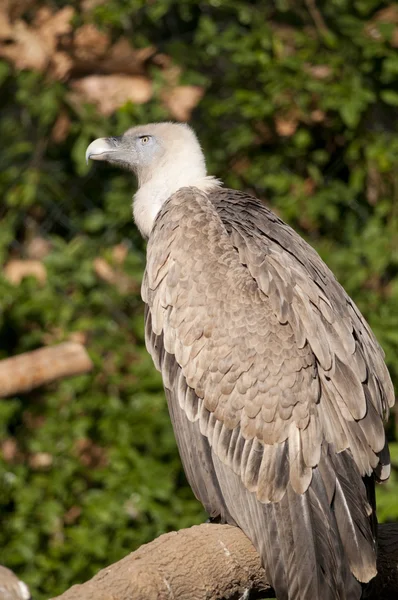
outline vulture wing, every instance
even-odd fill
[[[180,454],[191,487],[210,515],[240,526],[261,553],[266,571],[279,600],[309,598],[326,600],[359,598],[362,591],[357,581],[367,582],[376,574],[374,496],[374,477],[385,480],[389,472],[389,458],[382,421],[393,401],[392,386],[380,348],[361,314],[314,250],[290,228],[254,198],[232,190],[218,189],[206,195],[195,188],[182,188],[166,202],[156,220],[147,248],[147,268],[141,292],[146,305],[146,344],[162,374]]]

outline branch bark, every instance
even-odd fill
[[[61,378],[89,372],[93,366],[85,348],[81,344],[74,342],[67,342],[47,347],[6,359],[0,361],[0,398],[28,391]]]
[[[0,596],[1,600],[29,600],[31,596],[28,588],[25,583],[18,579],[18,577],[9,569],[5,567],[0,565]]]
[[[240,529],[226,525],[204,524],[187,529],[163,535],[152,542],[143,546],[120,561],[102,570],[91,580],[81,585],[76,585],[54,600],[202,600],[210,598],[214,600],[236,600],[241,597],[253,599],[274,597],[274,593],[266,580],[259,556],[251,543]],[[398,597],[398,524],[379,525],[379,544],[378,572],[366,600],[390,600]]]

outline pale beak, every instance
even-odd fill
[[[89,159],[96,160],[108,160],[110,154],[118,150],[118,138],[100,138],[93,141],[87,148],[85,157],[87,165]]]

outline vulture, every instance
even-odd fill
[[[142,285],[142,297],[145,304],[145,334],[147,348],[161,373],[178,448],[189,484],[211,518],[240,527],[260,553],[268,580],[280,600],[359,600],[368,582],[376,575],[377,525],[375,510],[375,481],[385,481],[390,474],[389,453],[383,424],[393,403],[393,389],[382,350],[361,313],[314,249],[258,199],[241,191],[224,188],[219,180],[207,174],[204,155],[194,131],[184,123],[156,123],[130,128],[123,136],[97,139],[88,146],[85,159],[101,160],[134,172],[139,186],[133,200],[133,219],[147,243],[147,263]]]

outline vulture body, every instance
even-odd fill
[[[207,176],[203,155],[193,131],[183,124],[162,123],[133,128],[120,137],[97,140],[87,148],[87,157],[107,161],[135,171],[140,185],[133,204],[135,221],[147,241],[147,266],[142,286],[145,309],[147,348],[162,376],[176,439],[188,482],[210,516],[240,527],[259,551],[269,580],[279,600],[351,600],[360,599],[364,585],[376,575],[377,523],[375,513],[374,481],[389,478],[389,456],[383,423],[393,402],[393,389],[380,347],[361,314],[316,252],[295,232],[255,198],[238,191],[222,188],[219,181]]]

